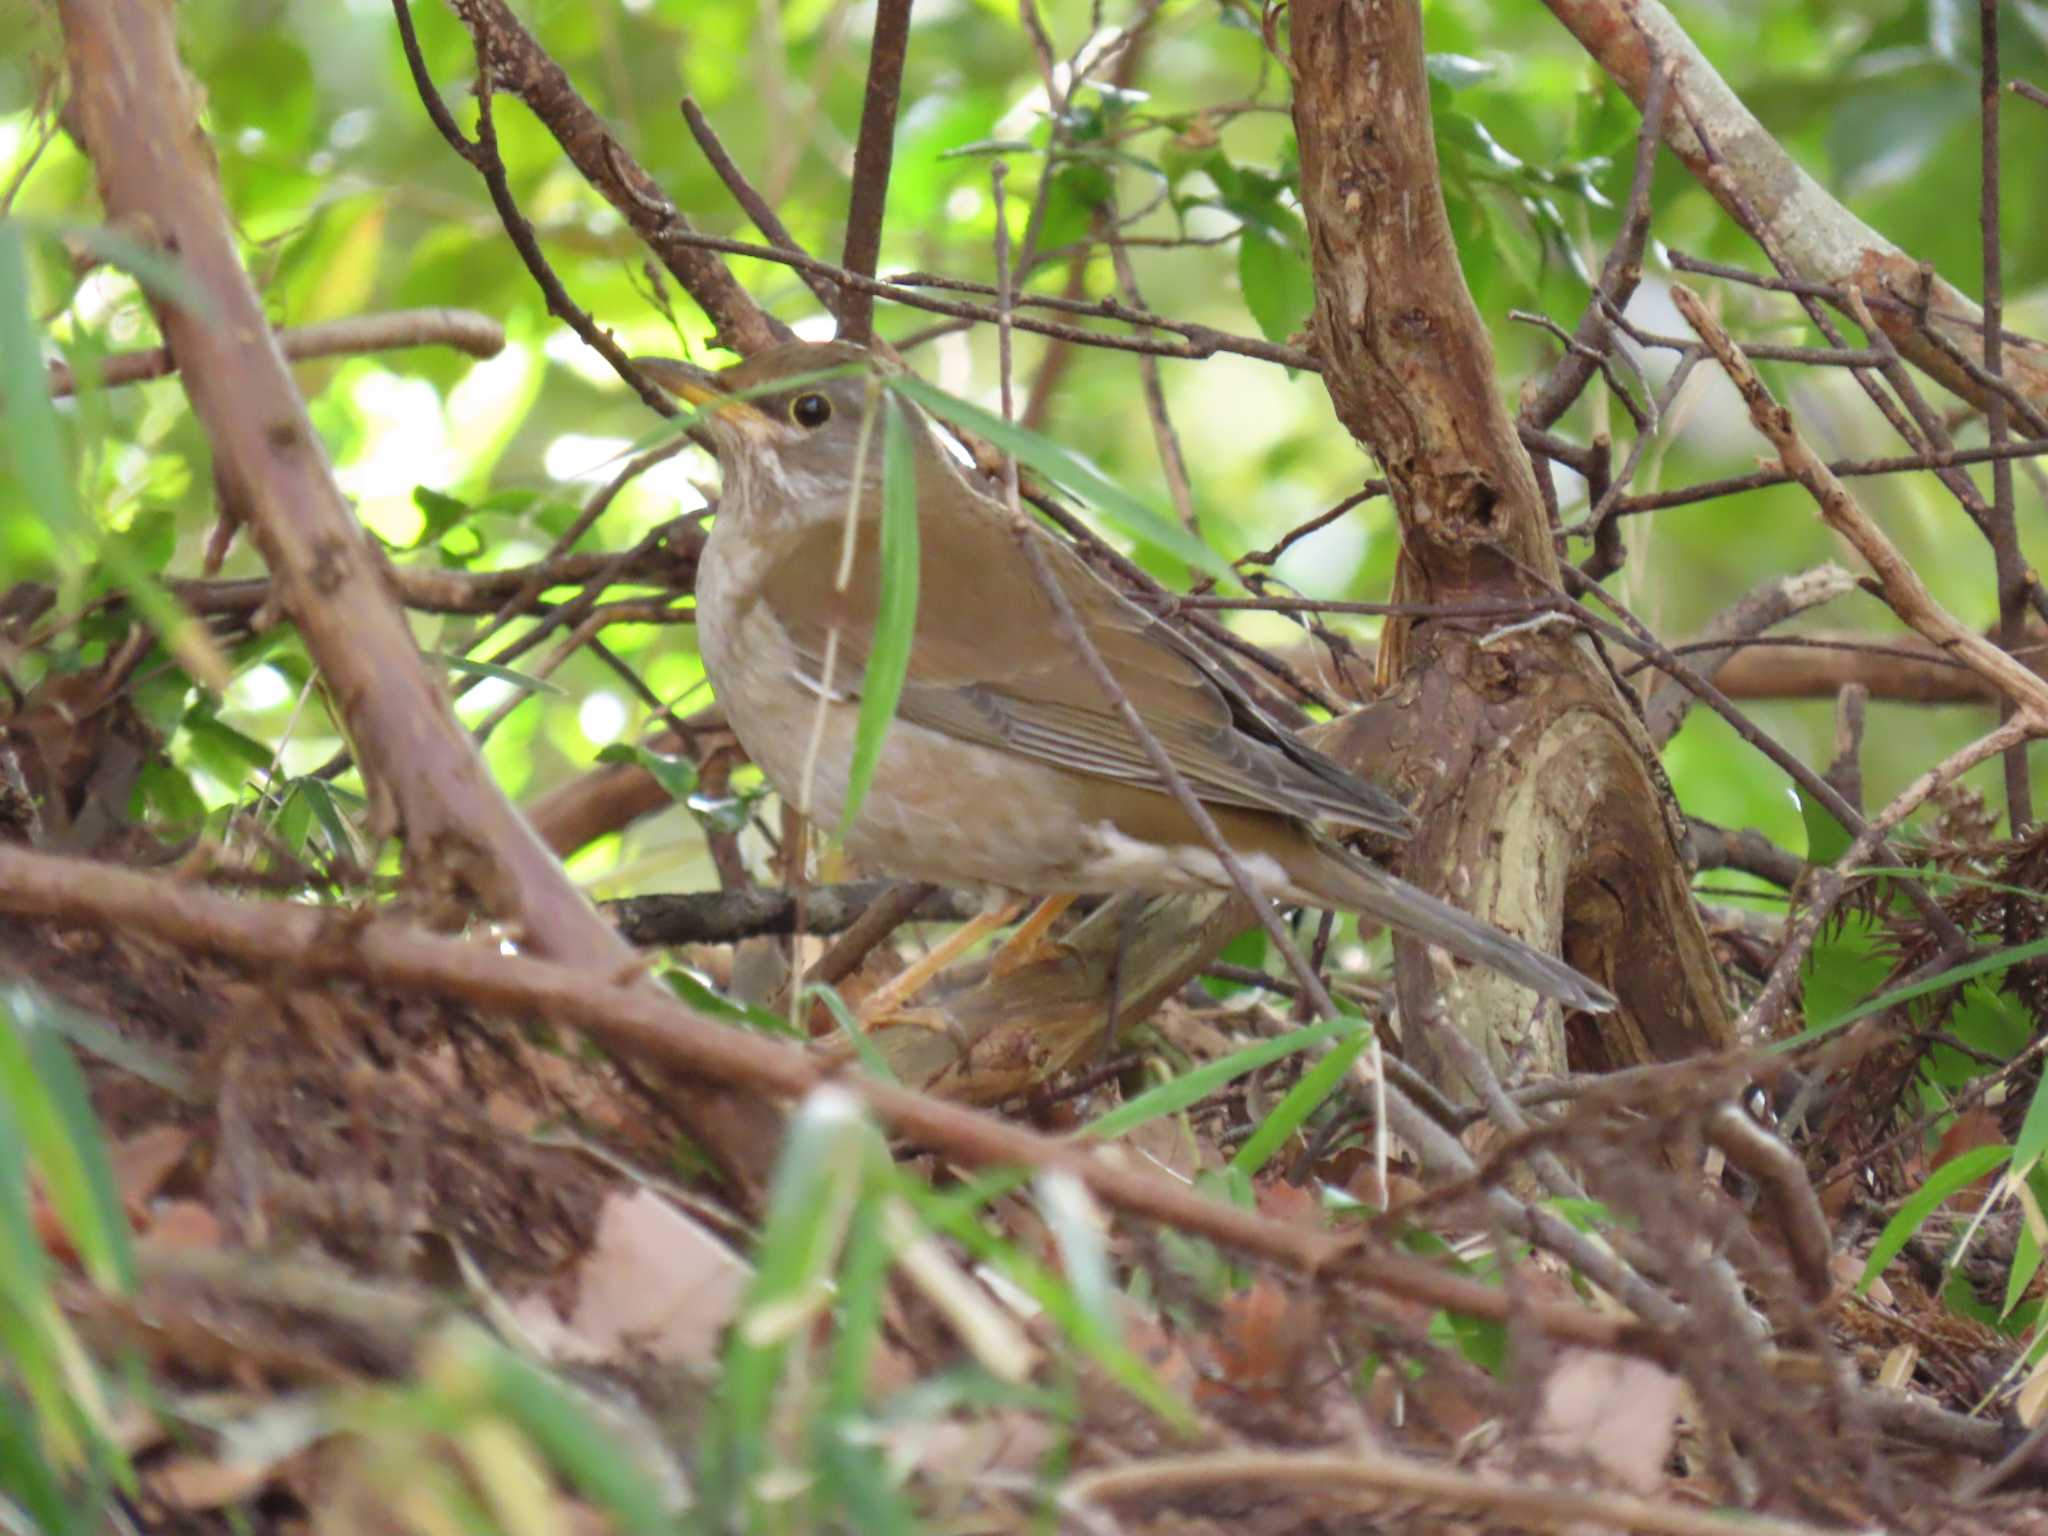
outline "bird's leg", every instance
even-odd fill
[[[900,1012],[904,1003],[961,955],[989,934],[1014,920],[1025,906],[1022,898],[1011,898],[962,924],[942,942],[868,996],[858,1010],[862,1024],[869,1027]]]
[[[1041,957],[1049,947],[1045,942],[1045,935],[1077,898],[1073,893],[1045,897],[997,950],[990,960],[990,975],[994,978],[1003,978],[1015,973]]]

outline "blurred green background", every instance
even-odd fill
[[[388,6],[371,1],[185,0],[176,17],[250,264],[275,321],[291,326],[398,306],[461,305],[500,319],[512,344],[488,363],[427,349],[297,368],[345,491],[397,561],[482,569],[530,562],[656,422],[543,306],[472,172],[435,134],[412,90]],[[1069,149],[1048,171],[1046,95],[1028,37],[1010,4],[921,0],[915,14],[881,268],[993,276],[991,158],[1009,163],[1014,232],[1042,175],[1055,176],[1042,247],[1080,239],[1103,200],[1148,214],[1127,231],[1144,297],[1157,312],[1247,334],[1298,330],[1305,303],[1285,65],[1267,52],[1256,9],[1197,0],[1165,4],[1129,93],[1078,90],[1065,128]],[[704,230],[753,238],[684,127],[677,101],[691,94],[802,243],[837,258],[873,9],[834,1],[537,0],[519,12],[634,154]],[[1446,188],[1469,282],[1494,334],[1508,399],[1555,356],[1555,343],[1508,312],[1527,308],[1573,325],[1619,218],[1637,115],[1539,5],[1443,0],[1425,7]],[[1802,163],[1876,228],[1970,293],[1978,291],[1975,9],[1957,3],[1778,3],[1676,6],[1700,47]],[[62,405],[72,466],[101,547],[78,550],[37,536],[10,458],[0,493],[6,584],[55,580],[73,612],[103,586],[114,541],[167,574],[194,575],[215,511],[207,448],[173,380]],[[1354,489],[1371,468],[1332,417],[1317,379],[1221,355],[1162,367],[1207,539],[1228,558],[1264,545]],[[63,53],[47,6],[8,0],[0,9],[0,175],[30,250],[29,307],[56,350],[82,354],[150,345],[155,330],[129,276],[78,262],[65,234],[98,221],[91,169],[51,120]],[[145,699],[183,780],[149,785],[152,815],[217,817],[250,797],[251,741],[297,776],[327,761],[339,743],[288,631],[244,651],[218,713],[169,666],[153,671]],[[498,122],[515,192],[570,291],[628,349],[705,356],[706,325],[518,103],[501,99]],[[1682,640],[1755,582],[1844,556],[1799,492],[1780,489],[1631,520],[1628,567],[1609,584],[1667,639]],[[594,659],[578,656],[491,737],[489,764],[515,797],[560,783],[648,725],[649,711]],[[1167,505],[1132,358],[1077,354],[1043,427],[1157,507]],[[1859,492],[1947,605],[1973,625],[1996,616],[1989,550],[1930,476],[1859,482]],[[1784,778],[1700,710],[1666,754],[1684,808],[1805,848]],[[2012,328],[2041,331],[2048,117],[2015,99],[2006,105],[2006,268]],[[1701,370],[1646,455],[1639,490],[1748,470],[1761,448],[1728,390]],[[1306,594],[1383,598],[1395,557],[1391,509],[1379,501],[1296,547],[1278,572]],[[573,870],[602,893],[711,884],[695,825],[678,809],[579,854]],[[1865,767],[1874,804],[1986,725],[1984,709],[1874,705]],[[1896,452],[1868,403],[1840,371],[1772,369],[1772,381],[1828,455]],[[693,449],[638,481],[600,520],[583,547],[618,550],[701,497],[713,467]],[[1668,156],[1656,178],[1654,241],[1751,266],[1757,257]],[[612,629],[607,642],[683,713],[705,702],[688,627]],[[950,332],[910,348],[912,363],[943,388],[994,403],[994,337]],[[416,15],[434,77],[466,126],[473,52],[446,9],[425,3]],[[811,294],[784,269],[742,260],[737,272],[767,306],[811,335],[826,334]],[[1786,299],[1716,288],[1738,335],[1814,341]],[[1756,715],[1809,762],[1831,753],[1831,704],[1759,704]],[[2048,9],[2007,6],[2006,73],[2042,80]],[[1043,13],[1063,56],[1127,14],[1056,0]],[[1876,600],[1853,595],[1808,622],[1898,633]],[[1628,418],[1595,391],[1558,430],[1626,436]],[[90,664],[109,641],[85,628],[77,651],[16,658],[29,685],[42,667]],[[1655,248],[1638,314],[1675,333]],[[459,651],[472,620],[419,619],[428,651]],[[907,344],[933,317],[883,304],[881,332]],[[2020,477],[2021,533],[2030,555],[2040,543],[2040,494]],[[485,681],[459,707],[473,721],[504,699],[507,684]],[[1099,248],[1082,273],[1090,295],[1111,293],[1115,274]],[[1299,631],[1258,614],[1245,631],[1283,645]],[[1028,383],[1045,343],[1022,337],[1017,366]],[[1056,256],[1032,285],[1059,292],[1069,263]],[[245,539],[225,573],[258,570]],[[1996,764],[1972,780],[1996,797]]]

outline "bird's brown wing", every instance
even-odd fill
[[[921,518],[920,588],[912,660],[897,714],[928,728],[1085,774],[1165,790],[1142,746],[1059,635],[1054,607],[1037,582],[1007,519],[992,502],[977,500],[970,514],[949,516],[940,531]],[[1040,533],[1050,568],[1107,665],[1181,774],[1204,801],[1403,837],[1413,828],[1408,812],[1393,797],[1320,755],[1265,717],[1235,684],[1187,641],[1110,589],[1062,542]],[[821,524],[782,550],[760,592],[818,681],[831,629],[838,628],[832,691],[855,694],[866,663],[877,612],[877,542],[872,528],[864,530],[847,590],[819,602],[820,573],[834,569],[839,556],[840,530]],[[935,504],[928,486],[920,505]]]

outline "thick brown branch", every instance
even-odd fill
[[[218,471],[232,483],[283,601],[317,662],[364,764],[383,831],[404,827],[410,880],[428,911],[481,908],[512,922],[543,951],[607,973],[631,963],[631,952],[567,879],[560,865],[500,793],[450,711],[383,580],[383,566],[345,504],[237,252],[218,184],[211,145],[197,125],[197,98],[176,57],[172,13],[148,0],[65,0],[60,7],[73,86],[71,118],[94,164],[107,213],[176,255],[205,312],[155,298],[161,332],[180,362],[185,388],[210,437]],[[774,1124],[727,1098],[703,1102],[693,1124],[730,1173],[743,1181],[766,1167]]]
[[[661,1067],[757,1094],[791,1100],[835,1081],[898,1134],[973,1166],[1005,1165],[1069,1172],[1106,1204],[1134,1216],[1165,1223],[1300,1272],[1335,1275],[1373,1291],[1502,1321],[1510,1314],[1561,1341],[1663,1359],[1672,1344],[1625,1320],[1522,1295],[1449,1273],[1425,1261],[1245,1210],[1067,1139],[1044,1136],[867,1076],[837,1077],[819,1057],[797,1047],[699,1018],[656,989],[596,983],[587,971],[502,951],[498,945],[425,936],[388,921],[353,922],[330,911],[299,905],[246,903],[108,866],[0,848],[0,912],[42,921],[134,930],[193,951],[220,954],[301,980],[352,975],[379,986],[460,999],[474,1006],[581,1028],[614,1050]]]

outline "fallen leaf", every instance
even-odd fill
[[[644,1355],[665,1363],[707,1367],[714,1362],[721,1334],[737,1310],[752,1273],[724,1242],[657,1193],[644,1188],[611,1196],[600,1214],[592,1243],[575,1275],[572,1301],[564,1316],[538,1292],[513,1305],[514,1314],[558,1360],[613,1361],[627,1355]]]
[[[1589,1350],[1565,1351],[1544,1383],[1534,1437],[1553,1452],[1590,1459],[1637,1493],[1648,1494],[1660,1489],[1675,1437],[1681,1389],[1678,1376],[1650,1362]]]

